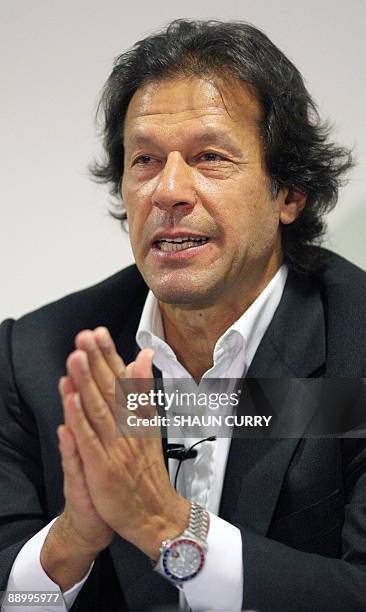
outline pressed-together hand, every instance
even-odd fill
[[[189,523],[190,502],[177,494],[171,484],[164,464],[161,437],[126,437],[117,435],[115,417],[115,378],[152,378],[152,362],[153,352],[147,349],[140,352],[135,362],[126,367],[117,353],[113,342],[106,328],[99,328],[94,331],[85,330],[76,337],[76,349],[67,360],[68,376],[61,380],[60,385],[66,424],[58,429],[65,480],[64,488],[66,503],[62,519],[71,531],[75,531],[85,545],[98,552],[109,544],[114,532],[134,544],[149,556],[156,559],[159,554],[159,547],[163,539],[179,535]]]
[[[58,428],[58,432],[64,477],[65,509],[51,527],[41,551],[40,560],[45,572],[65,591],[84,577],[91,563],[103,549],[108,546],[115,532],[135,545],[153,559],[158,559],[161,540],[181,534],[189,523],[190,503],[177,494],[171,484],[165,467],[160,436],[148,437],[128,437],[119,435],[115,417],[115,378],[146,379],[152,378],[152,351],[146,350],[140,352],[135,362],[126,366],[118,355],[108,330],[102,327],[93,331],[87,330],[79,333],[75,341],[76,350],[67,359],[67,375],[60,380],[60,390],[66,423]]]

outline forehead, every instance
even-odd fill
[[[127,145],[129,139],[138,139],[149,129],[157,128],[166,131],[181,128],[185,131],[197,126],[206,127],[219,125],[224,128],[235,132],[245,127],[257,127],[261,116],[259,104],[254,94],[248,86],[233,78],[229,79],[207,79],[195,77],[178,77],[144,84],[135,93],[130,102],[125,121],[125,140]]]

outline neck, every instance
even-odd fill
[[[164,327],[165,339],[175,353],[179,361],[194,378],[200,378],[213,364],[213,353],[217,341],[224,333],[251,305],[260,294],[277,271],[273,270],[272,274],[264,278],[261,283],[255,287],[249,288],[240,296],[232,297],[228,296],[217,303],[200,308],[199,305],[190,305],[168,304],[159,302]]]

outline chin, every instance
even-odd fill
[[[158,300],[167,304],[186,305],[191,305],[192,307],[203,308],[210,305],[217,300],[219,289],[217,279],[207,274],[189,274],[176,271],[175,272],[161,275],[151,274],[143,275],[146,283]]]
[[[156,298],[161,302],[168,304],[181,305],[189,306],[194,309],[200,309],[211,306],[214,301],[213,291],[208,289],[204,290],[202,287],[172,284],[166,285],[153,284],[149,286]]]
[[[151,287],[151,289],[157,299],[162,302],[169,304],[180,304],[185,305],[191,304],[197,301],[197,299],[202,299],[202,295],[198,296],[197,291],[193,291],[192,289],[181,287]]]

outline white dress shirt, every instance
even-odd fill
[[[242,561],[242,544],[240,530],[217,516],[220,502],[227,460],[231,441],[229,437],[218,437],[215,442],[205,442],[198,446],[196,459],[183,462],[179,476],[178,491],[192,501],[197,501],[210,512],[210,526],[208,536],[208,548],[204,568],[195,578],[185,584],[180,596],[180,605],[183,610],[225,612],[240,612],[242,605],[243,582],[245,571]],[[245,376],[261,340],[270,323],[282,296],[287,276],[287,267],[283,264],[263,291],[244,313],[217,341],[213,355],[213,366],[202,375],[197,391],[204,390],[208,378],[236,379]],[[154,364],[162,371],[163,381],[173,378],[188,378],[195,384],[191,376],[178,360],[170,346],[165,342],[163,325],[158,302],[149,291],[135,338],[140,348],[154,348]],[[6,590],[11,591],[59,591],[59,587],[47,575],[40,564],[40,552],[54,519],[24,545],[16,557],[10,573]],[[38,608],[39,612],[68,612],[91,571],[92,565],[84,579],[63,594],[64,606],[53,607],[49,604]],[[168,430],[168,441],[182,443],[187,447],[198,440],[185,437],[171,437]],[[34,607],[18,606],[5,607],[5,612],[34,612]],[[175,476],[177,461],[169,459],[169,468],[171,479]],[[203,431],[202,438],[207,437]]]

